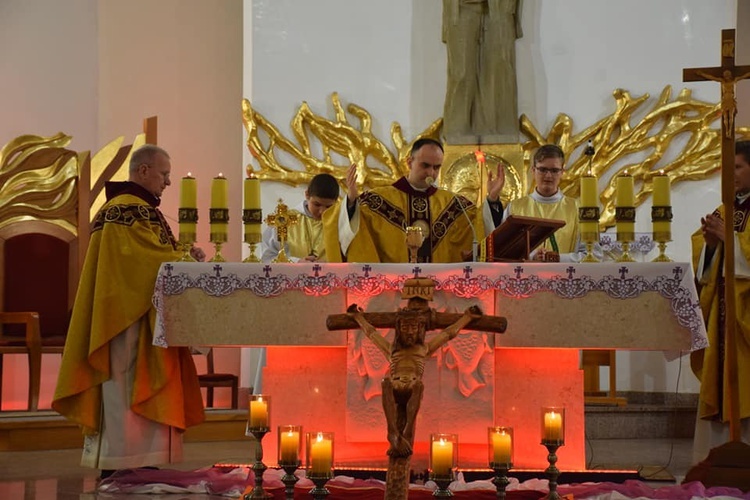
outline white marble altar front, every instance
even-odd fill
[[[461,467],[486,467],[486,427],[493,424],[514,426],[516,439],[514,460],[517,467],[544,468],[547,451],[539,445],[542,406],[566,406],[566,445],[559,450],[560,465],[569,470],[585,468],[582,375],[578,366],[578,348],[608,348],[687,351],[704,346],[706,340],[689,265],[683,263],[645,264],[493,264],[481,263],[416,265],[404,264],[304,264],[172,263],[163,265],[158,278],[154,300],[158,311],[156,345],[228,345],[269,346],[264,374],[264,393],[273,398],[273,428],[279,424],[303,425],[306,430],[336,432],[336,464],[340,467],[385,467],[385,425],[380,406],[379,383],[386,360],[378,360],[359,331],[329,332],[325,324],[327,315],[343,313],[348,305],[356,302],[369,312],[393,311],[402,304],[397,294],[406,279],[418,272],[437,281],[433,306],[439,311],[456,312],[478,303],[487,314],[505,316],[510,324],[504,334],[466,332],[447,345],[428,364],[425,374],[426,395],[420,413],[413,465],[417,471],[427,463],[427,436],[433,432],[458,433]],[[275,432],[264,442],[268,463],[274,463]]]

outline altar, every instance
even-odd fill
[[[547,450],[540,445],[542,406],[561,406],[566,408],[565,445],[558,450],[558,467],[564,470],[585,470],[583,378],[579,365],[579,349],[624,349],[686,352],[704,347],[707,341],[690,266],[685,263],[609,263],[591,264],[507,263],[421,264],[307,264],[167,263],[161,267],[153,297],[157,312],[155,345],[268,346],[262,393],[271,397],[271,434],[264,439],[265,463],[275,464],[277,424],[303,425],[303,431],[334,431],[335,465],[341,468],[386,467],[386,428],[380,400],[380,382],[388,367],[387,361],[360,331],[327,331],[326,316],[343,313],[352,302],[369,312],[392,311],[404,305],[398,294],[405,280],[416,275],[433,278],[437,283],[432,307],[443,312],[460,312],[470,305],[479,305],[486,314],[507,317],[508,327],[504,334],[464,331],[429,360],[424,373],[425,395],[419,414],[412,467],[416,472],[427,467],[427,442],[431,432],[458,434],[459,468],[487,468],[487,426],[498,425],[514,427],[514,467],[540,469],[547,466]]]

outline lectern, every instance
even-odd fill
[[[531,252],[553,234],[558,229],[565,225],[565,221],[559,220],[510,215],[507,219],[490,234],[485,240],[486,248],[487,262],[510,262],[528,260]]]

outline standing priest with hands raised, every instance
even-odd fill
[[[326,249],[329,261],[400,263],[409,261],[408,249],[405,243],[405,228],[411,226],[420,227],[425,238],[417,253],[419,262],[433,262],[440,263],[461,262],[471,255],[474,242],[480,242],[501,222],[503,210],[499,195],[504,183],[503,165],[498,165],[496,173],[488,176],[488,197],[481,209],[464,197],[438,188],[434,184],[443,162],[444,151],[440,141],[425,138],[415,141],[407,162],[409,173],[390,186],[380,187],[358,194],[356,165],[351,165],[347,175],[347,198],[324,214]]]

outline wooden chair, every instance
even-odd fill
[[[207,373],[198,375],[200,387],[205,387],[207,391],[207,398],[206,396],[207,407],[214,407],[214,388],[231,388],[231,408],[234,409],[238,408],[238,376],[230,373],[215,373],[214,368],[213,348],[207,354]]]
[[[627,402],[626,398],[616,396],[616,350],[581,350],[581,366],[584,372],[584,404],[625,406]],[[609,384],[606,392],[600,391],[600,376],[599,371],[601,366],[605,366],[609,368]]]
[[[38,407],[41,378],[41,351],[42,347],[40,329],[39,314],[35,312],[0,312],[0,325],[5,329],[6,325],[24,325],[24,336],[0,333],[0,405],[2,400],[2,382],[3,354],[26,354],[28,358],[29,385],[28,398],[28,409],[35,412]]]

